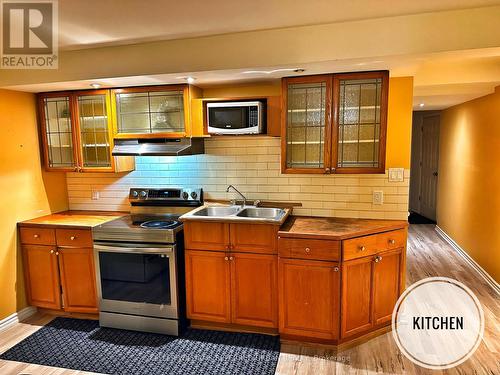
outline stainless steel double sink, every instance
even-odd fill
[[[189,219],[193,220],[196,218],[206,218],[226,220],[227,219],[238,219],[241,221],[245,220],[252,221],[259,221],[280,222],[288,214],[289,210],[286,209],[250,206],[230,205],[232,206],[207,206],[193,211],[184,215],[180,219]]]

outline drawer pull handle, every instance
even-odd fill
[[[365,251],[366,250],[365,246],[359,246],[359,250],[361,251]]]
[[[225,256],[224,260],[228,261],[229,259],[229,257],[227,256]]]
[[[76,236],[72,236],[71,235],[70,240],[72,240],[72,241],[76,239]]]
[[[332,269],[334,269],[334,272],[338,272],[339,271],[339,267],[337,266],[336,266]]]
[[[310,253],[310,248],[308,247],[306,247],[305,250],[306,253]]]
[[[395,240],[393,239],[389,239],[389,244],[394,245],[395,244]]]
[[[37,239],[40,237],[39,234],[34,234],[33,237]]]

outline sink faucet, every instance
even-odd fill
[[[232,185],[229,185],[226,190],[226,192],[229,192],[231,188],[238,194],[240,195],[243,200],[243,206],[246,206],[246,202],[247,200],[245,196],[237,189]]]

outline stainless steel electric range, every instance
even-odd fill
[[[108,222],[93,228],[94,248],[98,293],[100,305],[99,320],[101,326],[167,334],[178,335],[185,320],[184,261],[182,224],[178,220],[179,216],[203,204],[203,193],[201,189],[168,188],[164,189],[132,188],[129,194],[131,209],[130,215]]]

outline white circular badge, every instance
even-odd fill
[[[478,299],[467,286],[453,279],[442,277],[433,277],[424,279],[410,286],[399,298],[394,309],[392,317],[392,330],[393,336],[399,348],[404,355],[419,366],[435,370],[452,368],[466,361],[475,351],[483,338],[484,328],[484,314]]]

